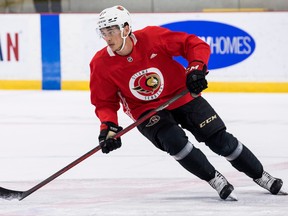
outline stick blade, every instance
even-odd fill
[[[21,200],[23,196],[24,192],[23,191],[19,191],[11,190],[0,187],[0,198],[8,200],[11,200],[16,199]]]

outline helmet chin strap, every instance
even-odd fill
[[[129,30],[129,31],[125,37],[124,34],[124,29],[121,30],[121,37],[123,40],[123,42],[120,49],[116,51],[122,51],[124,49],[126,42],[126,40],[129,35],[131,31],[130,27]]]

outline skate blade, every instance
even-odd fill
[[[281,189],[278,193],[278,195],[288,195],[288,191],[287,190],[283,190]]]
[[[288,195],[288,187],[287,189],[286,185],[282,185],[281,189],[280,190],[277,195]]]
[[[224,200],[231,201],[238,201],[238,198],[234,192],[232,190],[231,194]]]

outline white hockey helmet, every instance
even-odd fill
[[[120,27],[121,32],[124,27],[125,23],[129,23],[128,24],[131,32],[131,24],[132,22],[129,11],[124,8],[123,6],[122,6],[119,5],[104,9],[99,15],[99,18],[97,24],[97,29],[98,31],[103,28],[110,27],[116,25]]]

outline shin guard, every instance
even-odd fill
[[[232,165],[235,168],[239,171],[243,172],[248,176],[254,179],[260,178],[262,175],[263,171],[263,167],[261,163],[253,153],[244,145],[240,142],[239,141],[237,148],[228,156],[226,158]]]
[[[184,168],[201,179],[208,181],[215,177],[215,169],[212,165],[207,159],[205,155],[198,149],[193,146],[193,144],[188,141],[187,145],[177,154],[173,156]]]

